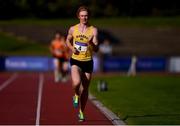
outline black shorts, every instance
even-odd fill
[[[91,73],[93,72],[93,60],[87,61],[79,61],[72,58],[71,57],[70,62],[71,66],[74,65],[78,66],[81,70],[82,72]]]

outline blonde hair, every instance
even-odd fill
[[[87,11],[89,16],[90,16],[90,11],[88,7],[83,5],[84,6],[80,6],[77,11],[76,14],[77,18],[78,17],[80,12],[83,11]]]

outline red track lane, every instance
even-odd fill
[[[78,122],[77,114],[78,110],[77,109],[75,110],[72,105],[72,93],[71,82],[55,84],[53,80],[53,74],[48,75],[47,73],[45,76],[45,81],[43,89],[42,101],[41,108],[41,113],[40,124],[47,125],[52,125],[56,124],[63,125],[76,125],[74,124],[82,125],[80,124],[86,125],[90,124],[91,125],[112,125],[111,121],[108,120],[90,101],[88,101],[87,106],[85,112],[86,117],[86,121],[84,122]]]
[[[45,73],[44,76],[42,95],[40,113],[40,124],[51,125],[55,124],[64,125],[73,125],[77,124],[79,125],[83,124],[89,125],[87,124],[94,125],[113,125],[89,100],[85,112],[86,117],[86,121],[82,123],[78,122],[77,114],[78,110],[73,108],[72,103],[72,90],[70,81],[66,83],[55,84],[53,80],[53,73]],[[38,91],[39,85],[40,73],[18,73],[17,78],[0,91],[0,125],[35,125],[37,120],[36,116],[37,110]],[[0,73],[0,86],[14,74],[12,73]]]
[[[0,86],[2,84],[7,80],[14,74],[12,73],[6,73],[2,72],[2,74],[0,71]]]
[[[2,90],[0,92],[0,125],[14,125],[14,124],[18,125],[23,124],[23,125],[28,124],[35,124],[36,116],[37,99],[39,78],[39,74],[25,73],[19,73],[17,78],[15,80]],[[2,75],[5,76],[4,78],[10,74],[6,74]],[[2,80],[3,76],[0,80]]]

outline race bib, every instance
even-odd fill
[[[86,43],[76,42],[75,43],[75,47],[78,51],[82,52],[86,52],[87,51],[88,45]]]

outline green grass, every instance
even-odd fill
[[[3,34],[5,33],[0,33],[0,54],[3,55],[48,55],[49,53],[49,51],[47,46],[36,43],[37,42],[27,41],[26,39],[22,38],[18,38],[11,35]]]
[[[129,17],[114,17],[116,18],[110,17],[106,17],[108,18],[91,18],[90,21],[93,25],[95,25],[99,27],[162,27],[179,27],[180,25],[180,17],[133,17],[135,18]],[[73,19],[54,19],[50,20],[32,19],[17,19],[6,21],[0,21],[0,25],[10,25],[8,24],[17,25],[34,25],[53,26],[59,26],[68,27],[79,22],[78,21],[76,18],[71,18]]]
[[[146,125],[151,124],[157,125],[155,124],[180,124],[180,78],[171,76],[166,77],[160,76],[140,76],[134,77],[116,76],[111,77],[95,77],[92,82],[90,87],[91,93],[97,97],[103,104],[109,108],[128,124],[138,124],[136,125],[144,124]],[[97,82],[101,79],[107,81],[109,89],[107,92],[97,92]]]

